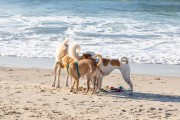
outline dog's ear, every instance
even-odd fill
[[[86,59],[86,56],[83,52],[82,55],[82,59]]]

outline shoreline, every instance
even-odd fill
[[[130,63],[131,73],[132,74],[142,75],[159,76],[179,77],[180,77],[180,65],[173,65],[155,64],[146,64],[134,63]],[[4,56],[0,56],[0,67],[7,67],[24,68],[32,68],[49,69],[53,69],[54,61],[54,59],[48,58],[36,58],[18,57]],[[120,72],[117,70],[112,71],[116,73]]]

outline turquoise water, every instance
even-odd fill
[[[89,50],[102,54],[104,56],[118,57],[125,56],[129,57],[130,61],[136,63],[174,64],[180,64],[180,1],[178,0],[103,0],[30,0],[0,0],[0,55],[3,56],[37,57],[43,57],[54,58],[54,53],[57,45],[62,41],[64,37],[68,37],[71,40],[77,41],[82,47],[82,51]]]

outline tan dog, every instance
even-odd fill
[[[89,90],[90,86],[89,84],[91,83],[89,83],[94,77],[95,79],[96,72],[98,72],[96,62],[95,64],[95,60],[87,59],[92,55],[88,54],[83,54],[82,58],[78,61],[78,69],[76,65],[77,62],[75,61],[67,55],[64,58],[63,56],[61,63],[60,61],[61,68],[67,68],[68,75],[69,73],[73,78],[73,85],[72,83],[70,91],[72,92],[73,89],[76,82],[76,88],[75,93],[77,92],[79,84],[79,78],[85,76],[87,80],[87,89],[85,95]],[[92,93],[94,93],[95,89],[95,85],[93,88],[94,88]],[[79,76],[78,74],[79,71]]]
[[[92,54],[91,56],[92,53],[88,54],[88,53],[82,55],[87,59],[82,59],[82,56],[78,55],[78,53],[76,51],[80,52],[80,46],[77,44],[72,45],[74,46],[70,46],[70,48],[68,52],[69,52],[69,55],[76,61],[74,61],[70,63],[69,64],[69,73],[73,78],[73,84],[71,86],[70,92],[71,91],[72,93],[74,85],[76,84],[75,94],[77,92],[79,84],[79,80],[81,76],[82,77],[85,76],[87,80],[87,88],[85,93],[86,95],[89,90],[90,86],[90,84],[89,86],[91,80],[94,78],[96,78],[96,72],[100,71],[97,69],[97,65],[95,61],[96,60],[91,58]],[[93,92],[95,91],[95,87],[94,85],[93,89],[94,87]],[[65,62],[67,61],[62,61]],[[63,63],[66,64],[68,63]]]
[[[115,69],[119,69],[121,72],[122,76],[126,83],[130,86],[131,90],[130,96],[131,94],[132,96],[133,90],[133,86],[130,79],[130,69],[129,62],[127,57],[122,57],[121,60],[117,59],[113,59],[101,58],[99,61],[101,62],[97,65],[99,70],[100,70],[101,74],[98,74],[98,91],[102,89],[101,88],[103,77],[108,75]],[[98,55],[97,55],[94,57],[102,57]]]

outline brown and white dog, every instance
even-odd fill
[[[103,77],[109,75],[113,70],[118,69],[121,71],[122,76],[125,81],[129,86],[131,90],[130,96],[131,94],[132,96],[133,91],[133,87],[132,83],[130,79],[130,69],[129,62],[127,57],[122,57],[121,60],[117,59],[115,59],[101,58],[99,61],[101,62],[98,64],[98,68],[100,71],[102,73],[97,75],[99,76],[98,80],[99,78],[98,83],[98,91],[102,89],[101,88]],[[97,57],[97,56],[98,55],[94,56]],[[100,57],[99,54],[98,57]]]

